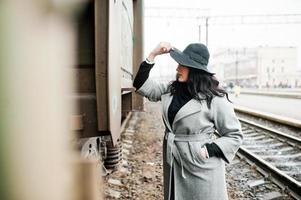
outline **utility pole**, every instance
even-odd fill
[[[235,84],[238,85],[238,50],[236,50],[235,53]]]
[[[199,43],[201,43],[201,25],[198,26],[199,32]]]
[[[208,19],[209,21],[209,17],[206,17],[206,46],[208,46],[208,36],[209,38],[208,34],[209,30],[208,31],[209,26]]]

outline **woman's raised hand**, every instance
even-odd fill
[[[170,43],[166,42],[160,42],[152,51],[149,55],[148,58],[148,60],[153,62],[156,56],[159,55],[169,53],[172,47]]]

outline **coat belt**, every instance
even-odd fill
[[[206,132],[201,132],[201,134],[188,134],[190,135],[184,134],[175,134],[172,132],[166,132],[165,137],[166,141],[167,139],[166,152],[166,160],[168,164],[169,164],[171,168],[170,170],[169,189],[169,198],[167,199],[170,199],[171,186],[172,170],[174,160],[176,155],[179,159],[178,162],[180,163],[181,167],[181,174],[184,179],[186,178],[184,171],[183,162],[181,156],[181,155],[178,150],[176,144],[175,146],[175,141],[183,142],[202,141],[208,138],[208,134],[213,132],[211,131],[213,130]]]

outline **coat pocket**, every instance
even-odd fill
[[[208,158],[204,158],[201,154],[200,151],[203,146],[204,148],[205,143],[203,142],[193,141],[195,142],[189,142],[189,147],[192,155],[195,161],[198,162],[204,163],[207,159]]]

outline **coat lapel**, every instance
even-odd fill
[[[201,110],[201,106],[200,102],[194,99],[192,99],[186,103],[177,113],[173,122],[172,127],[173,128],[175,123],[181,119],[189,115],[199,112]]]
[[[162,111],[163,115],[163,119],[165,124],[169,130],[169,131],[173,132],[172,131],[171,125],[168,119],[168,109],[172,101],[173,97],[173,96],[169,94],[171,93],[166,93],[168,94],[162,95],[161,100],[162,98],[162,106],[163,110]]]

